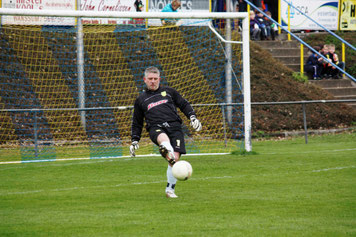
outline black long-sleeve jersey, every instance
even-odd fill
[[[193,115],[196,115],[193,109],[187,100],[182,97],[176,90],[170,87],[160,86],[156,91],[152,91],[147,89],[142,93],[138,97],[135,102],[134,107],[134,111],[132,121],[131,131],[131,135],[132,141],[139,141],[141,137],[144,119],[146,123],[146,127],[147,131],[152,125],[165,126],[165,124],[169,124],[171,126],[181,126],[182,120],[178,114],[177,107],[184,113],[187,118]]]

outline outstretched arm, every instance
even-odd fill
[[[132,116],[131,135],[131,139],[132,143],[130,147],[130,152],[131,156],[135,156],[135,149],[136,151],[139,147],[138,143],[140,140],[143,127],[143,123],[144,115],[142,110],[139,105],[139,101],[138,98],[135,102],[134,109],[133,118]]]

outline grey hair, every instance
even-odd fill
[[[144,73],[144,74],[147,79],[148,74],[151,73],[158,74],[159,78],[160,76],[160,72],[158,68],[153,66],[146,68],[145,72]]]

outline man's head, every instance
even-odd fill
[[[181,5],[181,4],[180,0],[173,0],[171,4],[173,10],[177,10]]]
[[[146,68],[144,75],[144,81],[148,89],[154,91],[158,89],[159,88],[160,80],[160,72],[158,68],[151,66],[153,67],[150,67]]]

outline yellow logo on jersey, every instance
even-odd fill
[[[161,92],[161,94],[164,98],[167,94],[166,91],[162,91],[164,92]]]
[[[159,129],[157,130],[156,131],[156,132],[160,132],[162,130]]]

